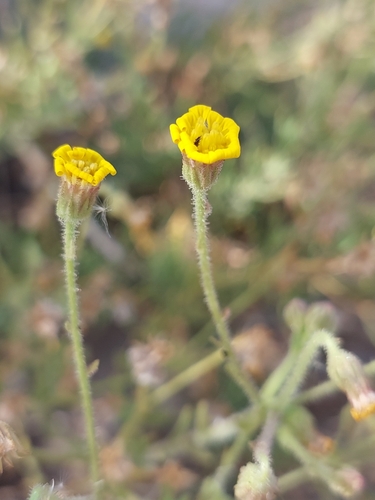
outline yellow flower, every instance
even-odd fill
[[[114,167],[99,154],[93,150],[80,147],[72,147],[68,145],[62,145],[53,152],[55,172],[57,176],[64,176],[74,185],[78,180],[96,187],[108,174],[114,175],[117,173]]]
[[[222,117],[219,113],[212,111],[210,107],[203,105],[196,105],[181,117],[176,120],[176,124],[170,125],[170,131],[173,142],[177,144],[182,153],[192,160],[205,164],[210,165],[216,162],[239,157],[240,153],[240,145],[238,136],[240,128],[232,119]]]
[[[70,220],[78,224],[90,215],[98,193],[101,181],[109,174],[114,175],[117,173],[114,167],[99,154],[93,150],[80,147],[72,147],[68,145],[62,145],[53,152],[55,172],[61,179],[56,208],[58,217],[62,221],[66,221]]]

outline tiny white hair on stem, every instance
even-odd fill
[[[107,197],[102,201],[98,199],[96,203],[93,207],[93,214],[99,218],[108,236],[111,238],[109,231],[107,216],[107,213],[111,211],[111,204]]]

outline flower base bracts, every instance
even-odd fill
[[[218,161],[212,164],[206,164],[194,161],[189,158],[183,153],[182,176],[192,190],[197,189],[207,191],[214,185],[218,178],[222,168],[224,161]]]
[[[71,221],[78,224],[83,220],[90,216],[98,194],[99,186],[94,186],[85,183],[79,182],[72,184],[66,177],[62,177],[59,189],[56,207],[56,214],[61,221]]]

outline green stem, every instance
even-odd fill
[[[261,432],[258,438],[257,438],[253,453],[255,461],[260,462],[267,460],[270,462],[271,453],[274,439],[277,429],[279,421],[279,415],[275,412],[272,411],[268,413],[265,423]]]
[[[207,232],[208,203],[205,190],[194,187],[192,189],[193,197],[194,217],[196,232],[196,247],[203,289],[207,305],[210,312],[220,339],[222,348],[227,356],[226,363],[226,368],[228,372],[235,381],[242,389],[248,398],[250,402],[258,401],[259,397],[257,389],[253,381],[242,373],[231,344],[231,336],[228,327],[221,311],[212,275]]]
[[[294,472],[298,477],[294,476],[294,479],[298,479],[299,474],[304,475],[303,469],[312,478],[318,478],[325,482],[329,486],[335,479],[335,471],[324,459],[313,456],[296,438],[292,430],[291,430],[285,425],[278,429],[277,438],[278,442],[284,449],[289,451],[293,455],[301,462],[304,467],[302,470],[298,469],[300,473]],[[284,479],[283,491],[285,491],[286,486],[285,482],[288,482]],[[288,486],[290,488],[294,486],[293,484]]]
[[[221,364],[223,359],[222,352],[221,350],[217,350],[194,364],[155,390],[152,395],[155,401],[159,404],[164,402],[178,392]]]
[[[282,425],[279,429],[277,435],[277,439],[280,445],[286,450],[292,453],[304,466],[314,469],[315,463],[319,463],[319,459],[313,456],[300,442],[295,436],[291,430],[286,425]]]
[[[283,494],[288,491],[297,487],[310,479],[308,471],[306,467],[300,467],[283,475],[278,478],[278,488],[279,494]]]
[[[322,347],[327,351],[333,353],[334,351],[339,349],[336,339],[327,331],[323,330],[319,330],[312,335],[303,348],[296,359],[294,368],[287,379],[284,386],[280,392],[279,398],[285,408],[295,395],[304,379],[311,364],[319,349]]]
[[[84,417],[90,463],[91,477],[94,484],[99,480],[99,469],[98,448],[95,433],[92,398],[91,394],[89,377],[86,364],[83,344],[83,340],[79,325],[78,299],[77,292],[75,271],[76,251],[76,236],[77,224],[71,221],[63,221],[63,228],[64,260],[65,267],[66,285],[69,317],[68,330],[70,334],[73,348],[76,373],[81,395],[81,401]]]
[[[249,441],[259,428],[261,424],[261,420],[263,416],[263,413],[259,406],[253,405],[246,416],[246,420],[241,424],[241,428],[232,445],[223,453],[220,464],[215,473],[214,477],[224,490],[226,489],[231,479],[233,479],[235,472],[238,468],[238,464],[241,457],[249,445]]]
[[[263,385],[261,392],[262,399],[265,401],[268,401],[273,398],[285,381],[290,373],[295,363],[296,358],[298,354],[294,350],[290,350],[279,365],[270,375]]]

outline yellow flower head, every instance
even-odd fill
[[[90,215],[96,199],[100,186],[101,181],[109,174],[116,175],[116,169],[99,154],[93,150],[80,147],[72,147],[68,145],[62,145],[53,152],[55,172],[61,179],[56,208],[58,217],[62,221],[66,221],[71,220],[78,224]]]
[[[240,153],[240,145],[238,136],[240,128],[232,119],[223,117],[219,113],[212,111],[210,107],[203,105],[196,105],[181,117],[176,120],[176,124],[170,125],[170,131],[173,142],[177,144],[182,153],[190,159],[201,163],[210,165],[216,162],[239,157]]]
[[[114,175],[117,173],[114,167],[99,154],[93,150],[80,147],[72,147],[68,145],[62,145],[53,152],[55,172],[57,176],[64,176],[74,185],[78,180],[85,184],[86,183],[96,187],[108,174]]]

